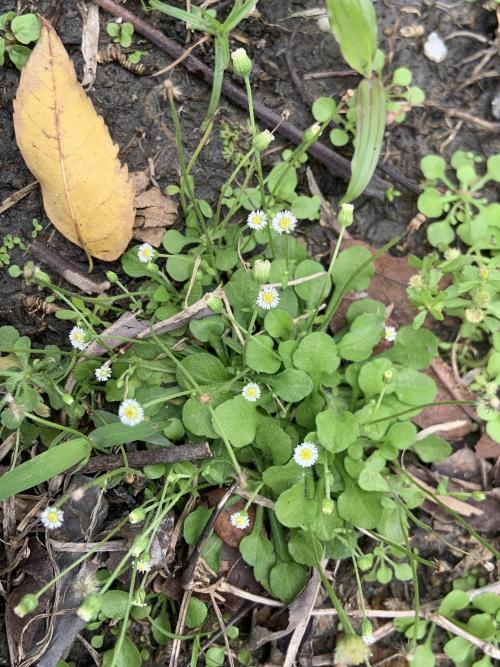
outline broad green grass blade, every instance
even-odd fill
[[[372,177],[379,159],[384,135],[386,112],[386,103],[384,86],[381,80],[377,77],[370,79],[363,79],[360,83],[357,90],[356,113],[356,135],[354,141],[355,150],[351,164],[351,177],[347,191],[340,203],[348,203],[360,196],[370,181]]]
[[[373,62],[377,48],[377,28],[376,15],[371,0],[326,0],[326,7],[331,28],[338,43],[343,57],[350,66],[364,76],[368,76],[372,73]]]
[[[73,466],[86,459],[90,452],[90,443],[81,437],[54,447],[36,456],[3,475],[0,479],[0,501],[31,488],[50,479],[55,476],[64,472]]]
[[[242,4],[244,5],[232,7],[233,8],[223,24],[223,29],[225,34],[227,34],[235,28],[253,9],[256,5],[259,0],[248,0]]]
[[[152,9],[160,11],[163,13],[178,19],[187,23],[196,30],[203,31],[212,34],[213,33],[208,22],[202,18],[191,13],[176,7],[174,7],[158,0],[150,0],[149,4]]]
[[[161,424],[157,422],[145,421],[135,426],[129,426],[119,422],[107,424],[103,426],[96,428],[89,436],[92,442],[101,447],[108,447],[127,443],[138,440],[144,440],[159,432],[161,428]]]

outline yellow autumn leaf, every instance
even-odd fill
[[[14,106],[14,124],[17,144],[30,170],[40,183],[45,210],[49,219],[62,234],[85,250],[92,267],[91,256],[108,261],[116,260],[125,250],[131,238],[135,215],[133,186],[129,183],[127,166],[122,166],[117,158],[118,146],[114,145],[106,126],[77,80],[73,65],[54,29],[42,19],[41,36],[22,72]]]

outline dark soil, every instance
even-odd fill
[[[457,87],[469,77],[486,45],[466,35],[449,38],[447,59],[437,66],[422,55],[424,37],[404,38],[400,33],[401,26],[422,26],[426,35],[436,29],[444,38],[458,31],[469,31],[492,40],[497,26],[495,13],[481,8],[482,3],[446,3],[430,0],[416,0],[409,9],[407,0],[376,3],[382,48],[393,57],[391,67],[403,66],[412,68],[414,83],[425,90],[429,99],[446,107],[460,110],[491,121],[491,101],[500,88],[499,77],[485,78],[457,92]],[[288,109],[292,123],[304,129],[314,121],[306,100],[329,94],[337,99],[350,87],[355,87],[358,78],[328,78],[304,81],[304,74],[347,68],[331,35],[319,31],[315,18],[291,18],[292,14],[322,6],[321,0],[314,3],[303,0],[261,0],[258,5],[260,15],[243,22],[240,33],[254,62],[254,97],[278,113]],[[178,182],[176,149],[170,113],[162,93],[162,77],[150,78],[129,73],[116,63],[98,65],[96,83],[88,92],[98,112],[104,117],[114,141],[121,145],[120,158],[133,171],[147,169],[149,157],[154,160],[156,176],[161,186]],[[387,130],[380,175],[384,177],[383,167],[390,167],[417,185],[420,180],[419,159],[432,152],[449,156],[458,148],[472,150],[486,156],[500,150],[500,137],[464,122],[457,130],[458,120],[446,118],[441,112],[425,107],[410,111],[403,125],[392,124]],[[0,69],[0,202],[33,180],[16,146],[12,120],[12,105],[19,74],[9,63]],[[402,233],[417,212],[416,195],[395,184],[403,194],[390,205],[363,196],[357,203],[357,235],[377,246]],[[39,343],[54,342],[65,345],[68,325],[57,320],[28,314],[23,306],[22,280],[11,278],[4,267],[0,271],[0,323],[14,325]],[[29,242],[34,217],[44,224],[40,238],[61,254],[86,270],[85,254],[54,230],[44,214],[39,189],[35,190],[0,216],[2,235],[11,234]],[[200,138],[200,126],[205,114],[210,92],[207,86],[185,72],[180,64],[173,72],[172,80],[181,93],[181,118],[186,153],[189,157]],[[197,194],[212,202],[228,173],[228,166],[222,156],[222,146],[217,127],[194,172]],[[76,0],[66,0],[57,29],[81,76],[82,66],[80,48],[82,23]],[[338,176],[311,160],[312,170],[325,197],[335,206],[346,185]],[[183,25],[154,11],[146,19],[183,45],[187,41]],[[133,46],[149,53],[143,62],[154,71],[168,65],[169,57],[135,34]],[[331,237],[322,227],[302,225],[307,237],[313,236],[320,254],[328,253]],[[441,575],[422,583],[434,599],[446,591],[446,577]],[[50,0],[23,2],[17,4],[48,17],[54,3]],[[225,98],[218,119],[244,120],[244,116]],[[213,63],[210,43],[197,48],[194,55],[209,65]],[[101,48],[109,44],[105,23],[112,19],[101,10]],[[102,277],[107,269],[119,270],[119,266],[95,262],[95,278]],[[293,83],[286,57],[286,53],[301,82],[299,91]],[[139,1],[129,0],[122,3],[131,11],[143,15]],[[439,556],[439,548],[428,543],[423,550],[425,557]],[[423,235],[413,239],[415,252],[424,252]],[[0,0],[0,13],[14,8],[15,1]],[[393,596],[409,600],[404,586],[397,585]],[[22,266],[26,259],[16,250],[12,260]],[[331,650],[331,632],[320,650]],[[466,65],[462,61],[477,52],[478,59]],[[487,70],[498,68],[498,58],[488,63]],[[299,26],[291,48],[290,42],[295,26]],[[343,593],[348,597],[352,591],[345,584]],[[274,145],[287,146],[279,136]],[[267,163],[271,165],[276,153],[267,156]],[[307,192],[305,175],[300,186]],[[6,664],[0,648],[0,664]],[[243,45],[234,39],[233,48]],[[371,594],[375,598],[378,593],[375,586]]]

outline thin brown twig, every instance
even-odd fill
[[[38,184],[38,181],[34,181],[16,192],[5,199],[3,201],[0,205],[0,214],[4,213],[8,209],[13,206],[35,189]]]
[[[358,72],[349,68],[344,70],[330,70],[314,72],[307,73],[303,75],[303,80],[312,80],[328,78],[341,78],[346,77],[359,76]]]
[[[209,39],[208,35],[205,35],[195,43],[185,50],[184,54],[183,54],[178,58],[167,66],[151,74],[150,74],[148,78],[159,76],[164,74],[168,72],[174,68],[178,65],[181,64],[184,59],[190,55],[194,48],[204,43]]]
[[[426,100],[425,106],[439,111],[450,117],[461,119],[467,123],[475,125],[488,132],[500,132],[500,122],[491,122],[458,109],[452,109],[439,104],[430,100]]]

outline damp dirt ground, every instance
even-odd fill
[[[431,102],[493,122],[491,101],[500,91],[500,71],[498,54],[485,67],[492,74],[465,85],[497,29],[496,13],[482,8],[483,3],[395,0],[375,3],[381,47],[390,57],[389,71],[401,65],[412,69],[414,84],[423,88]],[[315,17],[306,14],[323,6],[321,0],[260,0],[257,15],[244,21],[232,42],[232,49],[245,45],[254,62],[253,86],[255,98],[279,114],[286,110],[292,123],[303,129],[313,123],[309,101],[325,94],[339,98],[359,80],[355,77],[310,75],[347,69],[332,36],[319,30]],[[120,145],[119,158],[133,171],[147,169],[149,159],[154,161],[155,176],[161,187],[178,182],[177,155],[171,117],[163,95],[162,77],[137,76],[115,63],[97,65],[97,79],[87,92],[108,126],[113,140]],[[425,105],[409,112],[403,125],[392,124],[387,128],[379,174],[388,180],[387,168],[397,172],[417,186],[422,181],[418,163],[425,154],[438,153],[448,157],[457,149],[472,150],[485,157],[500,151],[500,135],[482,129],[478,123],[464,122]],[[0,68],[0,202],[33,181],[16,145],[12,119],[13,103],[20,74],[10,64]],[[353,234],[377,246],[404,232],[417,211],[417,195],[394,182],[401,195],[393,202],[382,203],[363,195],[356,204],[357,220]],[[0,270],[0,324],[11,324],[40,344],[52,342],[65,346],[69,324],[26,311],[22,280],[11,278],[4,266]],[[38,237],[67,259],[86,271],[85,255],[52,228],[44,212],[38,188],[0,215],[0,238],[8,234],[19,237],[29,246],[34,217],[40,221],[44,228]],[[220,129],[224,120],[234,126],[243,125],[245,116],[223,97],[214,132],[193,173],[198,196],[213,202],[231,167],[224,158]],[[189,156],[200,139],[200,126],[205,116],[210,91],[208,86],[189,74],[179,64],[170,75],[178,91],[185,152]],[[57,30],[74,62],[79,78],[82,72],[81,40],[82,22],[76,0],[65,1]],[[324,197],[336,208],[346,182],[311,158],[309,164]],[[146,17],[153,25],[186,47],[196,39],[179,23],[154,11]],[[424,37],[434,30],[447,39],[448,55],[445,61],[436,65],[423,55]],[[147,52],[142,62],[153,71],[169,65],[169,57],[136,34],[132,48]],[[300,230],[315,242],[318,255],[328,255],[332,235],[315,223],[305,223]],[[436,598],[445,590],[446,576],[439,574],[422,581],[424,597]],[[315,653],[331,650],[328,624],[316,626]],[[18,6],[48,16],[54,4],[49,1],[21,2]],[[195,50],[193,54],[210,66],[213,62],[211,46],[208,42]],[[426,249],[424,232],[413,236],[409,250],[421,255]],[[267,168],[276,160],[276,147],[287,148],[288,142],[278,136],[264,162]],[[110,43],[105,24],[112,18],[100,10],[100,47]],[[95,263],[95,277],[100,278],[110,269],[120,272],[119,264]],[[422,553],[439,557],[439,547],[427,544],[418,530],[415,539],[422,541]],[[397,583],[391,592],[395,599],[410,600],[405,584]],[[140,1],[128,0],[121,5],[144,17]],[[22,266],[30,253],[14,250],[11,261]],[[340,588],[341,596],[347,600],[354,590],[347,580]],[[0,13],[13,9],[17,3],[0,0]],[[307,194],[308,186],[303,169],[299,189]],[[8,664],[4,649],[0,649],[0,664]],[[381,593],[375,584],[371,593],[375,601]],[[400,30],[412,32],[415,36],[404,37]],[[350,157],[349,149],[339,149],[345,157]],[[79,657],[79,667],[86,665],[85,658]],[[388,651],[397,652],[401,647],[394,645]],[[226,1],[213,6],[227,6]]]

